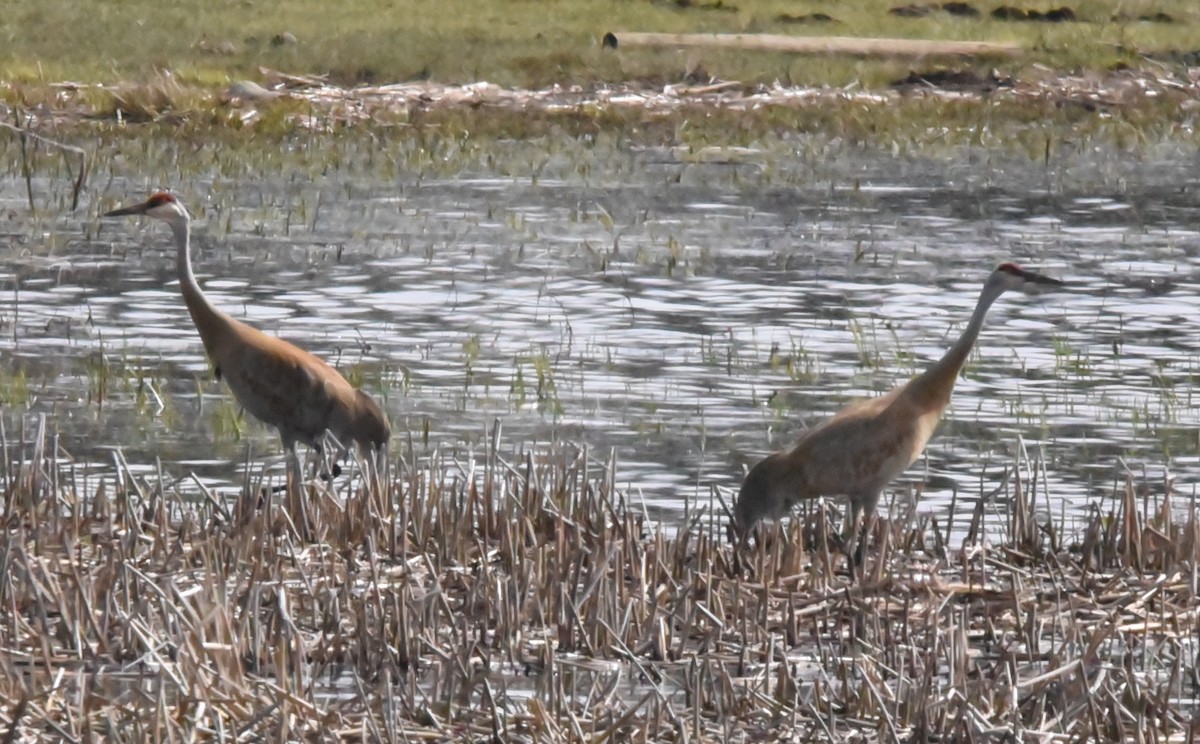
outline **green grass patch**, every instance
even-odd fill
[[[965,18],[938,11],[919,18],[901,18],[888,12],[899,0],[859,0],[850,2],[778,0],[723,0],[719,3],[636,0],[565,1],[561,0],[348,0],[338,3],[290,0],[267,4],[228,0],[205,2],[128,0],[118,3],[80,3],[69,0],[47,0],[37,3],[6,3],[0,74],[7,81],[42,83],[70,80],[84,83],[150,80],[166,69],[180,82],[211,88],[236,78],[258,78],[260,66],[300,74],[325,75],[343,85],[429,79],[449,83],[485,80],[508,86],[627,81],[659,82],[710,76],[756,83],[823,84],[882,84],[926,63],[741,51],[605,50],[598,43],[606,31],[765,33],[1017,42],[1030,51],[1022,59],[1000,65],[1016,69],[1039,63],[1059,69],[1104,69],[1137,62],[1139,52],[1191,51],[1199,46],[1198,11],[1186,0],[1158,2],[1118,0],[1075,2],[1076,22],[1048,23],[994,20],[989,13],[1001,3],[1044,9],[1065,3],[977,1],[978,18]],[[825,23],[798,23],[793,19],[818,12],[835,20]],[[1168,13],[1171,24],[1138,20],[1152,12]],[[991,69],[992,61],[977,63],[979,69]]]

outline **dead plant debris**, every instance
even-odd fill
[[[262,740],[331,742],[370,740],[558,742],[576,741],[983,740],[997,737],[1175,741],[1191,730],[1196,686],[1200,526],[1195,500],[1131,477],[1075,531],[1040,514],[1040,485],[1017,477],[1000,497],[1011,515],[1004,535],[983,536],[978,518],[990,505],[982,498],[964,537],[925,516],[877,523],[864,577],[853,582],[833,545],[840,522],[820,504],[742,550],[723,542],[719,507],[690,503],[679,525],[651,524],[620,490],[616,458],[597,460],[583,445],[508,446],[497,427],[479,452],[401,453],[378,478],[310,485],[312,540],[304,540],[279,505],[261,506],[255,487],[231,503],[176,491],[169,476],[136,477],[116,455],[117,473],[82,476],[43,425],[19,441],[5,440],[0,548],[0,694],[0,724],[14,740]]]

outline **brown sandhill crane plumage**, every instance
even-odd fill
[[[240,405],[256,418],[277,429],[295,472],[295,483],[299,485],[301,472],[297,441],[319,450],[326,431],[332,434],[344,450],[355,443],[364,454],[376,454],[385,448],[390,435],[390,425],[380,406],[320,358],[288,342],[266,334],[213,307],[196,280],[190,262],[190,214],[173,194],[156,193],[143,203],[107,212],[104,216],[144,215],[164,221],[171,228],[177,249],[177,270],[183,298],[218,379],[224,378]]]
[[[806,431],[793,448],[771,454],[751,469],[742,485],[734,509],[734,529],[744,537],[761,519],[777,519],[787,514],[800,500],[839,495],[847,497],[850,505],[850,532],[845,545],[856,566],[861,564],[867,528],[884,488],[919,457],[947,406],[957,377],[977,338],[989,308],[1002,293],[1031,284],[1060,286],[1063,282],[1027,271],[1012,263],[1004,263],[988,277],[968,325],[956,343],[931,368],[881,397],[851,403],[831,418]],[[863,519],[861,538],[857,526],[860,515]]]

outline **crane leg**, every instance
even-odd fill
[[[851,574],[858,564],[858,557],[861,553],[859,542],[859,524],[862,508],[861,502],[855,498],[851,498],[847,529],[843,543]]]
[[[345,452],[340,446],[336,446],[327,448],[322,441],[318,440],[312,447],[318,457],[319,469],[319,477],[328,483],[342,474],[342,470],[339,460]],[[332,457],[327,460],[327,453],[332,453]]]
[[[297,450],[294,446],[290,448],[285,448],[285,454],[287,462],[287,475],[284,486],[274,486],[269,493],[289,492],[293,479],[297,484],[304,483],[304,464]],[[321,455],[322,451],[319,445],[313,448],[320,459],[319,466],[319,477],[328,484],[342,474],[342,468],[336,459],[329,468],[325,468],[324,459]]]
[[[304,487],[303,465],[300,459],[296,441],[293,439],[284,441],[288,466],[287,501],[287,511],[300,535],[305,536],[311,534],[309,516],[307,506],[307,497]]]
[[[850,520],[848,536],[845,542],[846,548],[846,553],[852,572],[856,574],[862,569],[866,548],[880,493],[860,495],[850,497]]]
[[[854,551],[853,558],[853,564],[856,570],[861,571],[864,561],[865,549],[869,539],[870,529],[874,514],[874,512],[863,514],[862,525],[858,527],[858,532],[857,545]]]
[[[381,489],[387,476],[388,454],[386,444],[378,446],[368,453],[364,459],[367,461],[368,479],[369,488],[374,489]]]
[[[296,444],[292,443],[288,448],[287,453],[287,467],[289,478],[289,488],[298,491],[303,483],[303,467]]]

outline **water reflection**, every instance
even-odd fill
[[[1073,283],[1072,290],[1039,296],[1005,296],[994,307],[941,430],[905,481],[934,476],[920,509],[947,509],[956,483],[961,506],[992,490],[1020,447],[1045,461],[1048,492],[1072,515],[1111,489],[1118,456],[1158,473],[1168,468],[1187,494],[1200,473],[1193,384],[1198,350],[1195,206],[1175,164],[1108,162],[1138,177],[1069,179],[1032,183],[1015,164],[992,165],[982,177],[973,161],[902,163],[882,156],[844,165],[842,177],[789,189],[771,183],[762,167],[673,163],[662,154],[642,153],[638,168],[565,180],[491,177],[472,174],[397,188],[352,176],[265,191],[258,182],[225,189],[221,200],[208,201],[201,182],[181,183],[177,189],[196,217],[197,273],[216,305],[332,360],[384,400],[398,432],[413,431],[416,444],[474,444],[499,416],[509,440],[583,439],[599,454],[617,448],[622,481],[664,520],[676,519],[684,499],[707,500],[710,486],[737,487],[741,466],[786,443],[855,396],[880,393],[936,359],[962,328],[985,278],[998,261],[1013,259]],[[168,232],[157,225],[102,224],[79,218],[56,226],[72,236],[49,260],[6,253],[0,269],[0,354],[7,377],[1,389],[10,433],[20,410],[49,413],[67,451],[106,463],[117,444],[131,464],[195,473],[207,485],[238,489],[247,453],[277,461],[276,435],[255,423],[237,420],[226,390],[210,381],[200,343],[178,296]],[[27,222],[16,182],[0,183],[6,219]],[[116,183],[103,194],[116,202],[139,197],[141,188]]]

